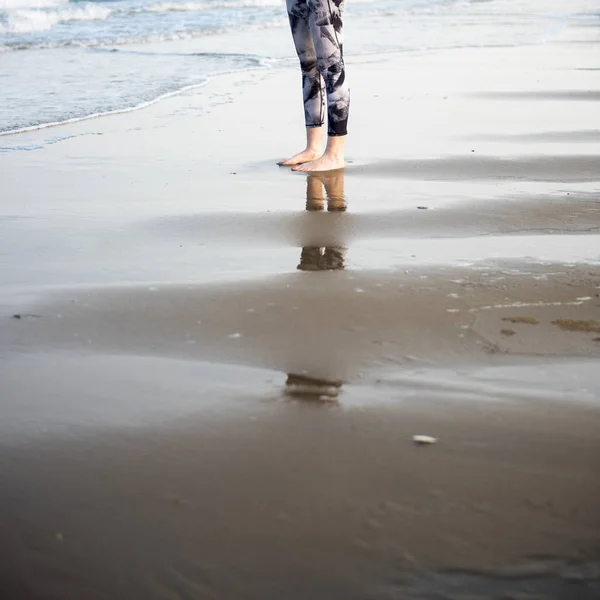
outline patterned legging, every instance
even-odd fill
[[[342,14],[344,0],[286,0],[288,13],[294,42],[301,66],[304,109],[306,127],[318,127],[324,124],[325,106],[325,96],[327,100],[328,128],[328,135],[333,136],[347,135],[347,124],[350,100],[349,89],[346,82],[343,55],[343,37]]]

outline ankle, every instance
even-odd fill
[[[333,137],[329,137],[326,145],[325,154],[330,157],[338,159],[344,159],[345,141],[344,137],[338,136]]]
[[[345,159],[344,158],[344,152],[343,150],[335,149],[329,149],[329,148],[325,150],[324,155],[332,159],[341,160]]]

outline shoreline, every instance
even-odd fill
[[[153,99],[141,102],[135,105],[102,112],[94,113],[90,114],[54,122],[48,122],[5,131],[0,131],[0,137],[29,133],[47,129],[70,125],[94,119],[119,115],[133,112],[143,110],[172,97],[187,93],[210,84],[213,79],[229,75],[266,69],[270,69],[269,60],[261,57],[256,57],[257,62],[266,62],[266,64],[260,64],[256,66],[211,73],[206,75],[204,81],[184,86],[175,90],[160,95]],[[216,56],[222,53],[215,53]]]
[[[0,131],[0,137],[28,133],[62,126],[66,126],[81,122],[98,118],[128,113],[144,109],[162,101],[166,99],[192,90],[201,87],[210,83],[210,76],[201,83],[190,85],[168,93],[159,96],[152,100],[146,101],[134,106],[125,107],[104,112],[94,113],[87,115],[54,122],[44,123],[6,131]],[[213,76],[218,76],[218,73]]]

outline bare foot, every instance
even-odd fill
[[[326,152],[321,157],[315,160],[296,166],[292,169],[293,171],[308,172],[320,172],[341,169],[345,167],[345,162],[343,156],[336,154],[330,154]]]
[[[308,162],[313,161],[318,158],[321,154],[321,150],[307,148],[304,150],[287,159],[281,161],[277,163],[280,166],[291,166],[300,165]]]

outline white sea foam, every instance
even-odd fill
[[[164,2],[145,7],[143,10],[149,12],[193,12],[203,10],[205,10],[210,7],[205,3],[201,2],[194,2],[174,3]]]
[[[70,124],[110,115],[122,114],[148,107],[170,97],[204,86],[209,81],[208,77],[202,81],[192,85],[186,86],[176,90],[162,94],[156,98],[138,103],[134,105],[116,109],[93,113],[79,117],[67,118],[62,120],[13,129],[6,131],[0,131],[0,137],[13,134],[39,130],[66,124]]]
[[[85,115],[72,117],[21,127],[15,127],[4,131],[0,130],[0,139],[4,136],[49,128],[60,125],[75,123],[91,119],[110,115],[121,114],[131,112],[148,107],[163,100],[198,88],[207,84],[213,76],[224,75],[231,73],[240,73],[256,69],[269,68],[269,63],[256,57],[248,56],[248,60],[252,64],[241,67],[226,68],[213,71],[212,73],[208,73],[197,82],[179,87],[166,92],[160,93],[154,97],[127,105],[107,110],[93,111]],[[4,150],[12,150],[35,149],[33,148],[4,147]]]
[[[150,12],[167,12],[171,11],[178,12],[191,12],[204,10],[245,8],[285,8],[285,0],[222,0],[224,1],[202,2],[162,2],[145,7],[142,10]],[[376,0],[353,0],[353,4],[370,4],[376,2]]]
[[[144,8],[143,10],[150,12],[192,12],[228,8],[259,8],[280,7],[284,6],[284,0],[231,0],[233,1],[213,2],[161,2]]]
[[[287,17],[282,17],[271,19],[250,25],[227,27],[214,27],[208,30],[201,30],[175,31],[167,34],[135,35],[128,37],[116,37],[107,39],[97,38],[92,38],[77,40],[42,41],[38,42],[6,45],[0,43],[0,53],[13,51],[19,49],[50,49],[70,47],[82,48],[115,47],[131,44],[155,44],[165,42],[191,40],[201,36],[223,34],[242,29],[248,32],[284,26],[287,24]],[[0,33],[2,33],[2,28],[0,24]],[[118,13],[117,10],[110,14]]]
[[[0,0],[0,11],[9,11],[26,8],[33,9],[52,7],[68,3],[68,0]]]
[[[103,6],[92,4],[81,6],[59,8],[55,10],[43,10],[25,9],[12,11],[9,15],[7,24],[4,30],[8,33],[19,34],[24,33],[46,31],[50,29],[56,24],[61,22],[78,21],[85,21],[104,20],[111,14],[111,10]]]

